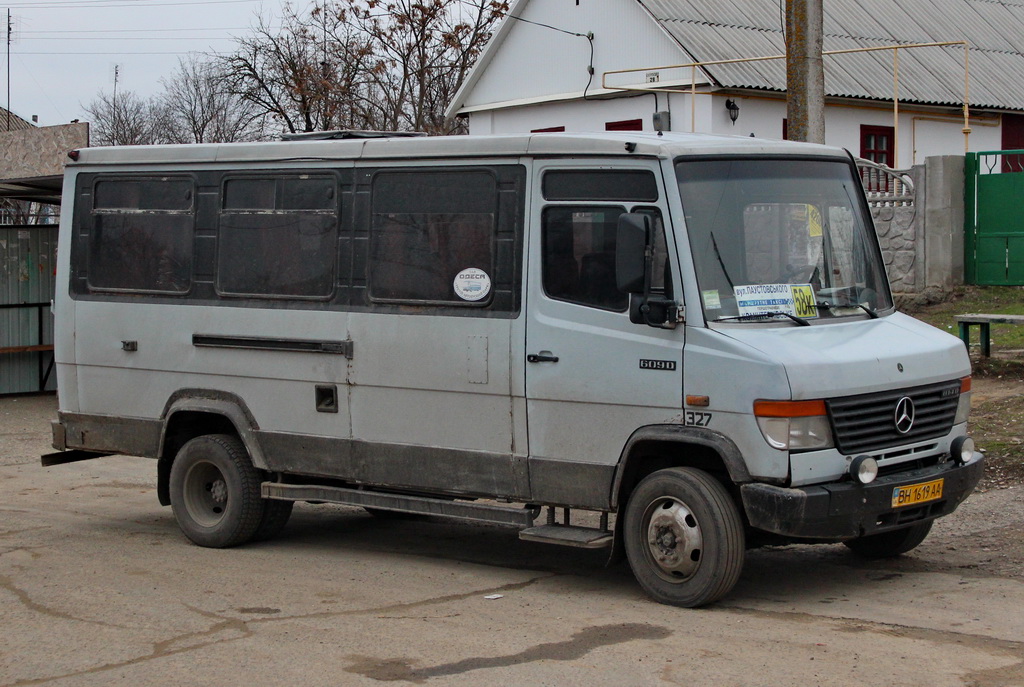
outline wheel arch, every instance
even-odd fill
[[[724,435],[711,430],[675,425],[653,425],[640,428],[633,433],[621,452],[612,488],[611,501],[620,510],[637,484],[647,475],[661,469],[673,467],[692,467],[711,473],[729,488],[733,485],[750,482],[752,478],[740,451],[733,441]]]
[[[171,467],[175,457],[182,446],[191,439],[206,434],[231,434],[237,436],[247,451],[254,466],[258,469],[266,469],[266,460],[256,436],[259,426],[243,400],[234,394],[209,389],[183,389],[175,393],[168,401],[164,410],[158,458],[158,498],[162,506],[170,505],[169,487]]]

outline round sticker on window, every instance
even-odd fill
[[[467,268],[459,273],[454,280],[453,287],[456,295],[463,300],[473,302],[482,300],[487,297],[491,289],[490,277],[483,270],[476,268]]]

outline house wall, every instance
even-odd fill
[[[549,2],[527,2],[521,12],[522,21],[510,20],[506,31],[499,31],[494,40],[500,42],[487,48],[494,55],[461,105],[467,107],[554,95],[594,93],[601,90],[601,76],[604,71],[674,64],[684,61],[677,44],[665,34],[638,3],[602,2]],[[644,83],[647,73],[610,77],[609,85]],[[682,76],[683,70],[663,70],[657,77],[662,81]],[[593,33],[593,78],[586,69],[591,63],[591,46],[586,36]]]
[[[474,113],[470,116],[470,134],[522,133],[541,128],[564,126],[567,131],[604,131],[606,122],[642,118],[644,130],[653,130],[653,113],[658,110],[671,110],[672,131],[681,132],[695,131],[727,135],[754,136],[758,138],[782,139],[782,121],[786,118],[786,104],[783,99],[697,94],[691,117],[690,95],[682,93],[659,93],[655,107],[655,95],[646,93],[627,97],[553,102]],[[929,157],[964,154],[963,120],[959,117],[903,111],[900,115],[899,141],[896,168],[907,169]],[[856,155],[860,153],[860,127],[864,125],[893,126],[892,110],[874,107],[834,105],[826,107],[826,144],[848,149]],[[976,118],[971,120],[970,151],[1001,149],[1001,131],[998,118]],[[735,125],[730,121],[724,102],[731,97],[741,109]]]
[[[85,122],[72,124],[16,130],[9,132],[0,132],[0,179],[18,179],[63,174],[67,152],[73,149],[87,147],[89,143],[89,125]]]

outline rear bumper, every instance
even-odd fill
[[[742,502],[750,524],[757,529],[791,538],[839,541],[900,528],[913,523],[932,519],[949,514],[974,490],[982,475],[985,461],[979,452],[972,460],[960,467],[952,462],[879,478],[869,485],[860,485],[850,481],[796,488],[787,488],[757,483],[741,485]],[[894,488],[940,479],[944,479],[942,499],[918,505],[894,509],[891,504]]]

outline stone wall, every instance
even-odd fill
[[[872,214],[893,293],[902,299],[937,300],[952,288],[964,284],[964,156],[940,156],[928,158],[923,165],[915,165],[910,173],[914,183],[914,199],[911,205],[885,204],[872,208]]]
[[[919,280],[924,271],[919,269],[918,258],[921,248],[918,238],[918,206],[887,206],[872,208],[872,215],[880,244],[884,261],[893,292],[898,293],[916,293],[922,289]]]

